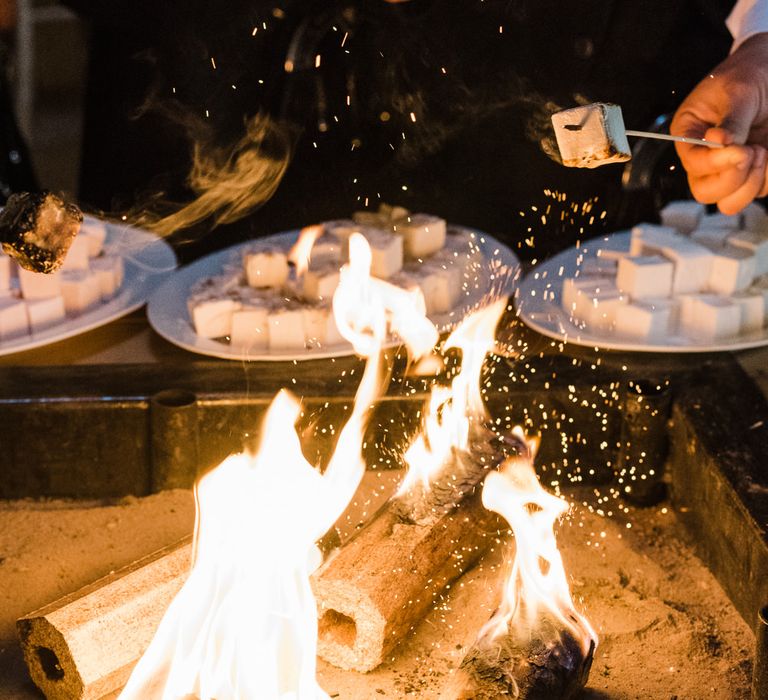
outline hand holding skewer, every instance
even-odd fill
[[[700,137],[723,144],[723,148],[715,151],[684,143],[675,145],[687,174],[691,192],[699,202],[716,203],[722,213],[736,214],[754,199],[768,194],[768,182],[766,178],[766,149],[768,145],[768,34],[762,33],[748,39],[696,86],[677,111],[671,125],[671,132],[677,136]]]

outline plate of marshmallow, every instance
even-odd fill
[[[176,272],[149,298],[148,315],[152,328],[169,341],[194,353],[233,360],[297,360],[330,358],[353,354],[352,346],[340,336],[332,311],[332,298],[339,281],[340,270],[348,258],[348,241],[353,232],[362,234],[370,245],[372,257],[371,275],[423,297],[427,315],[442,330],[454,326],[470,310],[513,290],[520,270],[516,256],[508,248],[484,233],[447,224],[443,219],[427,214],[413,214],[399,207],[382,205],[378,212],[359,212],[351,218],[331,221],[238,244],[205,257]]]
[[[151,233],[123,224],[85,216],[77,234],[73,239],[60,268],[48,273],[32,271],[21,266],[10,256],[0,253],[0,356],[32,349],[75,336],[119,318],[142,306],[156,287],[177,265],[175,254],[168,244]]]
[[[524,322],[545,335],[580,345],[630,351],[661,352],[705,352],[743,350],[768,344],[768,212],[756,202],[737,215],[709,214],[705,206],[689,199],[670,202],[661,212],[661,224],[641,223],[629,230],[595,238],[562,252],[534,268],[520,284],[514,301]]]

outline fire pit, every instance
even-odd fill
[[[631,533],[645,525],[658,527],[673,516],[664,509],[648,513],[632,512],[616,497],[624,492],[623,481],[607,481],[617,460],[627,469],[619,477],[630,481],[633,467],[621,451],[626,405],[627,367],[620,356],[568,357],[535,352],[523,335],[517,339],[528,357],[514,361],[498,361],[486,370],[490,379],[504,371],[515,379],[491,384],[495,390],[488,399],[492,415],[505,420],[540,425],[544,445],[538,461],[545,484],[552,484],[585,504],[572,518],[574,541],[568,541],[564,548],[566,561],[577,551],[607,552],[609,541],[632,541],[633,547],[621,553],[629,558],[628,568],[638,563],[632,554],[653,552],[653,544]],[[672,414],[674,421],[670,477],[675,503],[683,503],[681,511],[695,528],[712,512],[722,513],[737,536],[749,536],[753,517],[748,508],[726,508],[743,485],[754,491],[760,475],[742,452],[736,479],[723,462],[723,454],[733,453],[734,446],[727,443],[727,433],[713,431],[712,425],[696,420],[697,411],[708,418],[722,415],[731,421],[743,414],[722,397],[717,397],[721,408],[712,407],[713,368],[718,370],[717,381],[725,379],[742,406],[747,405],[753,422],[736,430],[734,435],[754,450],[762,439],[759,396],[731,360],[721,358],[701,371],[691,371],[687,368],[654,366],[653,373],[664,372],[664,377],[653,381],[668,382],[677,391]],[[344,688],[350,688],[348,697],[359,697],[370,689],[371,681],[380,679],[381,687],[373,688],[395,696],[439,697],[472,642],[470,638],[490,613],[499,579],[501,547],[488,555],[479,566],[451,587],[424,623],[415,627],[414,635],[399,644],[383,667],[364,677],[322,668],[320,682],[327,689],[344,697]],[[693,625],[685,632],[686,652],[680,655],[685,662],[670,666],[673,670],[705,658],[708,663],[724,658],[732,678],[729,687],[736,698],[747,685],[748,663],[752,642],[743,625],[732,618],[725,631],[716,624],[705,631]],[[646,580],[659,561],[673,560],[670,554],[655,552],[652,559],[634,567],[634,573],[621,566],[614,582],[609,576],[594,582],[594,587],[610,590],[614,600],[622,598],[627,591],[636,593],[642,602],[657,590],[662,593],[661,604],[684,615],[696,608],[691,591],[693,580],[686,579],[675,596],[670,591],[681,578],[678,569],[694,570],[690,553],[682,552],[682,560],[674,563],[674,572],[665,574],[664,583]],[[758,534],[748,562],[734,552],[726,566],[719,566],[715,556],[719,533],[709,527],[702,551],[746,620],[755,601],[765,596],[764,579],[754,575],[744,586],[745,565],[760,565],[764,543]],[[313,449],[324,456],[323,420],[349,414],[343,398],[322,402],[304,421],[318,438]],[[417,381],[399,396],[396,391],[381,405],[403,417],[414,419],[421,399]],[[197,445],[206,444],[200,433],[200,413],[218,409],[220,416],[234,409],[235,401],[208,404],[197,395]],[[699,668],[679,688],[683,696],[697,697],[703,677]],[[155,466],[162,457],[139,466],[146,492],[157,482]],[[633,629],[634,640],[644,644],[652,631],[664,626],[654,618],[641,628]],[[574,560],[575,595],[584,597],[587,604],[599,593],[579,591],[579,562],[593,557],[584,555]],[[702,489],[691,488],[690,475],[692,463],[705,464],[712,474],[698,474]],[[724,601],[713,611],[695,610],[700,619],[723,620]],[[163,411],[188,410],[192,402],[177,400],[174,393]],[[377,415],[375,437],[385,433],[380,426],[393,423],[393,413]],[[707,597],[712,600],[713,581],[700,568],[695,575],[706,579]],[[685,505],[698,492],[709,510]],[[434,661],[434,676],[425,679],[425,658]],[[147,405],[132,406],[137,416],[147,416]],[[609,661],[601,662],[599,653],[596,670],[605,662],[604,678],[610,677]],[[608,629],[619,620],[604,620],[598,632]],[[59,417],[75,407],[59,405]],[[146,444],[151,444],[151,431],[143,427]],[[232,445],[217,444],[214,449],[231,451]],[[45,459],[36,476],[46,476]],[[563,423],[576,424],[581,430],[565,429]],[[263,404],[252,403],[254,414],[263,409]],[[625,607],[644,608],[636,599]],[[738,582],[742,592],[740,597],[731,590]],[[635,692],[653,692],[640,684]],[[632,367],[635,382],[641,368]],[[360,366],[350,361],[349,372]],[[234,435],[229,440],[241,440],[245,435]],[[668,611],[665,619],[669,622],[675,615]],[[634,650],[627,655],[638,657],[641,652]],[[672,686],[665,677],[664,690]],[[701,634],[705,641],[693,642]],[[179,475],[191,480],[194,474]],[[759,499],[749,504],[759,507]],[[618,632],[607,633],[610,640]],[[355,524],[363,517],[353,516]]]

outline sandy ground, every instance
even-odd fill
[[[575,598],[601,637],[584,699],[687,699],[748,699],[754,638],[709,572],[693,554],[673,513],[662,507],[607,519],[577,505],[569,518],[559,525],[558,536]],[[0,700],[41,698],[28,679],[15,636],[14,619],[191,532],[195,512],[190,491],[172,491],[145,498],[109,503],[0,501]],[[320,662],[319,682],[332,697],[347,700],[390,698],[437,698],[495,604],[501,559],[510,555],[506,545],[459,581],[409,638],[394,651],[393,660],[368,675],[340,671]],[[369,473],[358,508],[370,511],[375,507],[367,494],[384,493],[391,478]]]

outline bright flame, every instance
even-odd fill
[[[298,239],[289,252],[288,259],[295,267],[297,277],[303,276],[309,266],[313,246],[322,233],[324,228],[320,225],[312,225],[301,229]]]
[[[445,341],[443,349],[458,348],[462,351],[461,370],[453,379],[450,386],[434,386],[424,420],[423,430],[405,453],[408,471],[399,489],[399,495],[408,491],[416,484],[421,483],[426,489],[434,476],[449,459],[454,449],[463,450],[467,449],[472,421],[483,421],[487,414],[482,398],[480,377],[485,357],[495,346],[495,328],[508,303],[505,297],[468,316]]]
[[[557,546],[554,530],[554,523],[569,510],[568,502],[542,489],[532,464],[532,456],[535,452],[535,443],[528,442],[531,456],[509,458],[500,471],[489,473],[484,483],[482,498],[485,507],[498,513],[506,519],[515,534],[516,550],[514,562],[499,609],[480,632],[479,639],[492,639],[510,632],[510,628],[520,631],[534,629],[543,611],[548,612],[580,641],[586,654],[591,644],[597,645],[597,636],[587,620],[575,609],[561,556]],[[523,439],[522,429],[515,428],[516,433]]]
[[[381,344],[386,336],[387,311],[377,303],[386,300],[369,281],[370,251],[364,239],[350,244],[350,264],[344,268],[333,306],[341,333],[368,359],[351,415],[340,434],[334,453],[323,475],[304,459],[295,425],[301,410],[298,402],[288,391],[281,391],[272,402],[263,425],[261,445],[255,455],[234,454],[199,481],[196,490],[198,506],[194,563],[189,578],[167,610],[152,642],[134,670],[120,698],[127,700],[175,700],[194,697],[204,700],[317,700],[329,698],[316,682],[317,608],[308,577],[321,560],[315,542],[335,523],[353,497],[365,470],[361,450],[366,414],[379,389]]]

